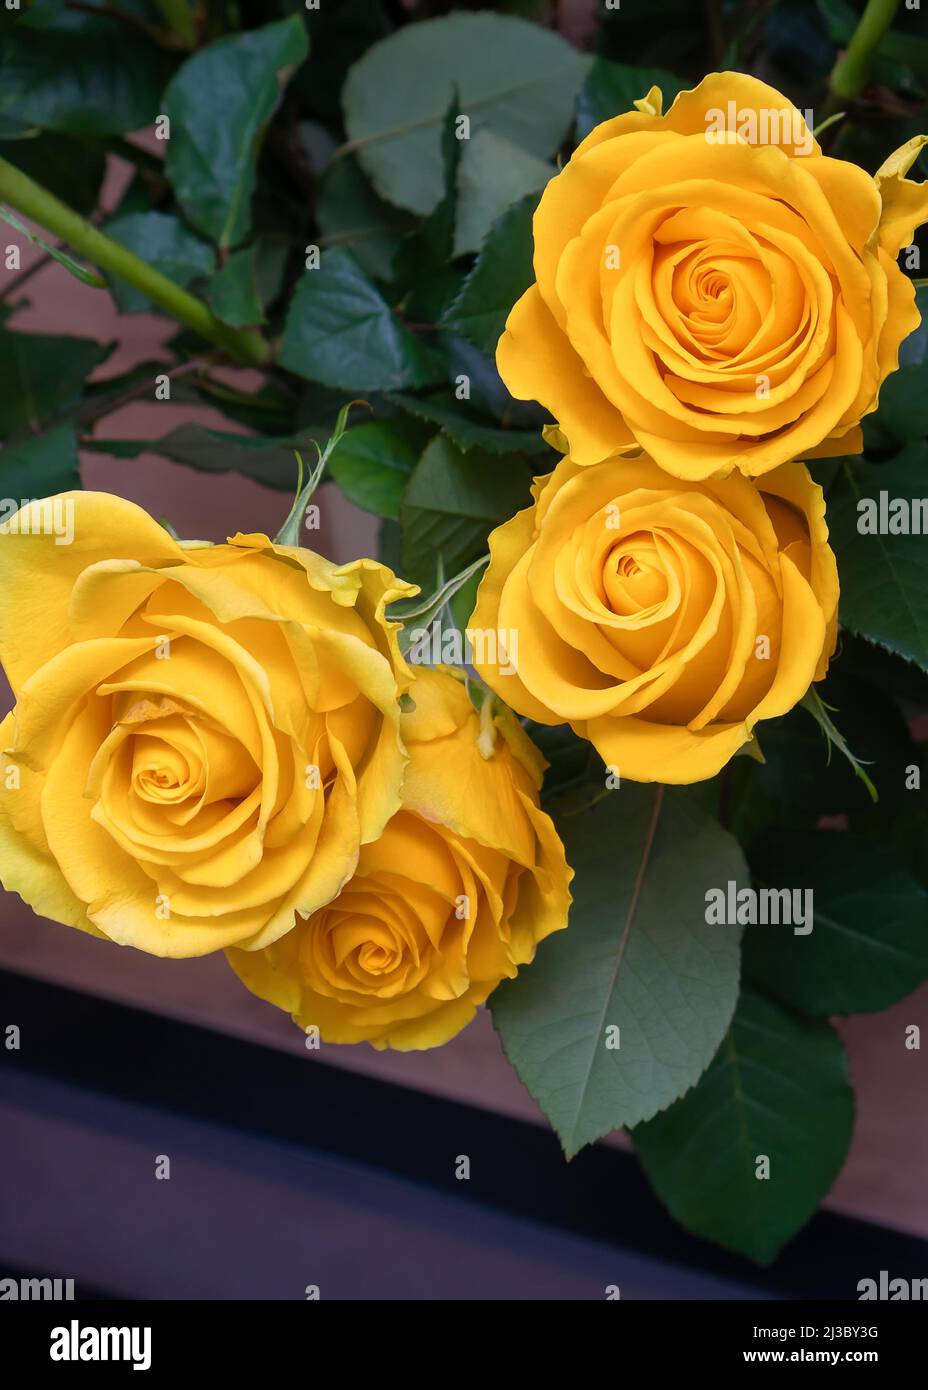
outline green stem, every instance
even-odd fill
[[[168,314],[223,350],[242,365],[258,366],[267,361],[271,350],[261,335],[252,330],[234,329],[223,323],[203,303],[146,262],[102,233],[45,189],[4,159],[0,158],[0,199],[59,238],[86,260],[103,270],[121,277],[140,290]]]
[[[899,0],[869,0],[846,50],[836,63],[830,78],[830,85],[833,96],[839,101],[852,101],[859,95],[869,78],[874,51],[892,23],[899,5]]]

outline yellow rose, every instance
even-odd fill
[[[361,843],[375,839],[398,806],[404,756],[399,738],[398,693],[409,681],[384,604],[411,590],[372,560],[338,567],[306,550],[275,546],[263,535],[236,535],[227,545],[179,544],[140,508],[114,496],[80,492],[28,505],[0,529],[0,655],[17,700],[0,731],[0,855],[4,884],[47,917],[158,955],[191,957],[233,944],[256,950],[289,930],[297,910],[311,912],[335,896],[354,868]],[[59,545],[48,521],[72,508],[72,543]]]
[[[292,1014],[301,1028],[318,1027],[323,1040],[338,1043],[370,1042],[375,1048],[420,1049],[440,1045],[460,1031],[496,986],[532,960],[538,941],[566,925],[571,873],[552,821],[539,807],[538,793],[545,763],[510,713],[497,716],[491,757],[479,752],[480,722],[461,683],[445,670],[423,670],[412,688],[415,710],[402,716],[402,731],[410,759],[405,776],[402,807],[376,843],[363,846],[355,874],[336,900],[300,921],[293,931],[262,952],[228,951],[228,959],[245,984],[256,994]]]
[[[483,678],[519,713],[546,724],[568,722],[621,777],[644,782],[689,783],[712,777],[751,736],[756,722],[786,713],[825,672],[835,642],[838,583],[834,557],[828,545],[823,494],[801,463],[786,464],[755,482],[736,473],[723,480],[683,482],[662,471],[648,456],[620,457],[586,468],[565,457],[550,476],[536,480],[536,502],[490,535],[490,562],[469,628],[498,634],[498,662],[476,661]]]
[[[536,282],[513,308],[498,349],[498,367],[513,396],[539,401],[554,414],[576,463],[594,464],[633,444],[645,449],[667,472],[690,480],[725,475],[734,468],[756,477],[791,459],[860,452],[860,418],[876,408],[879,385],[897,366],[899,344],[919,323],[912,285],[894,261],[928,213],[928,186],[904,179],[926,137],[919,137],[897,152],[873,178],[856,165],[823,156],[800,114],[780,93],[751,77],[731,72],[710,75],[694,90],[679,94],[665,117],[657,87],[628,112],[596,127],[545,190],[534,218]]]

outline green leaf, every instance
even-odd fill
[[[49,496],[79,488],[81,483],[75,435],[71,427],[62,425],[16,444],[7,445],[0,450],[0,496],[19,502]],[[0,521],[9,520],[8,516],[0,512]]]
[[[877,790],[879,801],[873,809],[866,787],[855,775],[853,768],[837,749],[832,749],[809,711],[799,705],[786,716],[759,725],[759,739],[765,760],[763,765],[746,761],[728,770],[729,826],[743,843],[773,824],[814,827],[822,816],[849,814],[853,818],[863,817],[869,826],[875,818],[882,822],[903,808],[912,795],[905,789],[905,768],[918,760],[905,718],[892,698],[868,681],[845,671],[842,657],[826,681],[813,687],[830,710],[830,717]]]
[[[558,1133],[568,1157],[616,1128],[635,1125],[662,1110],[693,1086],[714,1057],[731,1019],[738,994],[740,928],[711,926],[706,921],[705,889],[735,880],[747,884],[747,870],[736,842],[686,796],[665,789],[631,784],[600,793],[600,800],[572,814],[554,815],[574,875],[569,927],[542,943],[532,967],[496,990],[489,1003],[507,1056]]]
[[[283,437],[307,422],[295,420],[296,399],[293,392],[285,390],[279,382],[267,381],[256,391],[250,392],[211,377],[202,371],[176,377],[171,384],[171,400],[173,404],[207,405],[259,435]],[[125,372],[87,383],[75,418],[82,427],[93,425],[122,404],[127,393],[143,385],[149,388],[142,394],[151,397],[156,377],[168,368],[164,361],[141,361]],[[200,351],[200,340],[194,338],[195,348]],[[178,342],[177,334],[166,347]]]
[[[304,271],[291,301],[280,350],[279,363],[300,376],[349,393],[430,385],[441,379],[444,370],[438,355],[404,326],[349,252],[338,249],[323,254],[319,269]]]
[[[534,430],[539,434],[551,418],[550,414],[535,401],[514,400],[500,377],[494,358],[483,354],[464,338],[450,332],[443,332],[438,340],[449,365],[445,380],[454,384],[456,391],[465,385],[468,391],[467,407],[478,415],[496,420],[506,427]]]
[[[534,281],[532,222],[537,196],[529,193],[500,216],[488,233],[475,264],[454,301],[443,316],[442,326],[461,335],[488,356],[494,355],[511,308]]]
[[[478,130],[468,144],[460,167],[458,209],[454,250],[455,256],[479,250],[493,225],[504,212],[527,194],[538,192],[556,172],[553,165],[526,153],[504,138],[488,130]]]
[[[481,567],[460,587],[451,600],[449,606],[452,619],[457,627],[464,632],[468,625],[476,605],[477,592],[484,575],[484,571]]]
[[[326,425],[326,438],[334,429],[340,411],[345,403],[345,392],[309,380],[298,383],[300,392],[296,407],[296,423],[297,427]],[[369,398],[366,403],[371,406],[374,418],[377,414],[372,402]]]
[[[35,233],[10,210],[0,207],[0,218],[18,231],[34,244],[38,245],[44,252],[62,266],[79,281],[95,288],[105,288],[106,282],[99,275],[85,267]]]
[[[331,162],[321,180],[316,210],[320,231],[325,239],[350,249],[358,262],[369,275],[384,280],[390,279],[393,258],[403,238],[415,226],[412,217],[379,198],[353,157],[345,157]]]
[[[109,355],[112,345],[75,337],[29,334],[3,328],[0,332],[0,439],[8,440],[19,434],[35,433],[67,412],[79,400],[87,375]]]
[[[211,275],[215,267],[215,255],[211,246],[187,228],[176,215],[157,211],[129,213],[107,224],[105,234],[159,270],[180,286],[186,286],[195,279]],[[113,295],[121,313],[157,312],[145,293],[118,276],[109,276]]]
[[[555,799],[555,804],[564,804],[564,794],[578,790],[578,804],[589,805],[605,786],[605,766],[593,746],[586,740],[581,738],[567,725],[541,725],[529,720],[526,724],[527,732],[549,764],[545,774],[544,785],[546,798]]]
[[[905,997],[928,978],[928,893],[887,850],[866,837],[839,831],[782,831],[760,833],[750,847],[749,857],[756,883],[762,887],[807,889],[813,892],[813,930],[807,935],[794,935],[790,927],[754,924],[747,929],[744,946],[744,973],[784,1002],[813,1015],[841,1015],[879,1010]]]
[[[442,143],[445,190],[442,198],[430,214],[401,244],[393,260],[393,276],[408,316],[428,322],[434,321],[457,289],[459,275],[449,265],[455,254],[454,243],[458,204],[458,173],[461,163],[463,142],[456,135],[458,99],[455,89],[445,120],[442,136]]]
[[[900,703],[928,706],[928,674],[899,656],[878,645],[856,636],[845,630],[841,634],[839,653],[841,674],[866,680],[876,686],[883,694]]]
[[[377,558],[399,575],[402,570],[401,547],[402,532],[399,523],[389,519],[381,521],[378,528]]]
[[[363,424],[347,431],[332,456],[329,466],[330,474],[346,497],[364,510],[383,518],[398,519],[402,495],[424,445],[423,427],[413,421],[397,419]]]
[[[255,392],[245,391],[205,376],[192,376],[179,379],[172,389],[172,400],[206,404],[218,410],[227,417],[260,434],[282,436],[303,422],[295,421],[294,398],[274,382],[267,382]]]
[[[858,508],[862,499],[870,499],[879,506],[881,492],[886,494],[887,506],[895,499],[905,499],[910,505],[910,518],[918,515],[911,503],[925,497],[926,453],[923,445],[908,446],[892,462],[877,466],[846,459],[845,475],[829,496],[828,521],[831,544],[837,557],[841,584],[839,618],[846,627],[928,670],[928,545],[923,534],[860,534],[858,523],[866,514]]]
[[[596,56],[580,94],[577,110],[577,138],[580,142],[600,123],[634,109],[634,102],[646,96],[653,84],[660,87],[663,94],[663,111],[667,111],[678,92],[691,85],[664,69],[631,67]]]
[[[889,376],[880,388],[879,408],[875,415],[867,416],[863,423],[867,451],[895,449],[911,441],[922,440],[928,435],[928,365],[919,364],[903,366]]]
[[[251,218],[251,198],[254,190],[256,156],[264,130],[278,104],[283,83],[308,54],[306,31],[299,15],[251,31],[219,39],[187,59],[164,93],[163,106],[171,121],[171,138],[168,144],[167,173],[178,198],[193,223],[222,246],[235,245],[247,235]]]
[[[454,444],[464,453],[474,448],[500,454],[544,455],[555,461],[556,456],[539,431],[502,428],[483,420],[459,402],[452,391],[441,391],[424,398],[417,398],[392,392],[389,399],[408,412],[442,427]]]
[[[232,254],[224,266],[214,275],[207,292],[207,301],[218,318],[233,327],[246,327],[262,323],[265,317],[257,286],[257,244]]]
[[[916,306],[920,314],[920,324],[901,344],[899,352],[900,368],[904,366],[916,366],[925,362],[928,357],[928,286],[919,286],[916,291]]]
[[[176,61],[144,37],[111,18],[71,11],[63,7],[35,6],[5,38],[0,51],[0,108],[6,115],[51,130],[84,135],[122,134],[150,124],[159,112],[160,95]]]
[[[842,1167],[853,1129],[854,1100],[841,1041],[828,1023],[802,1018],[748,990],[743,990],[730,1031],[700,1083],[672,1107],[634,1130],[633,1141],[645,1171],[658,1197],[687,1230],[767,1264],[812,1215]],[[761,1156],[769,1158],[769,1178],[757,1177]]]
[[[434,584],[440,562],[444,575],[455,575],[485,550],[488,532],[529,502],[530,475],[525,467],[501,468],[498,457],[476,451],[464,455],[448,439],[438,435],[427,445],[411,476],[400,506],[403,566],[406,576],[430,591]]]
[[[443,184],[440,132],[454,85],[459,90],[461,114],[469,116],[471,138],[485,126],[536,158],[552,156],[568,130],[575,97],[590,62],[554,33],[508,15],[456,13],[408,25],[372,47],[350,70],[343,93],[346,126],[352,147],[382,198],[422,215],[429,213],[442,198]]]
[[[287,438],[255,435],[240,435],[186,423],[159,440],[132,440],[92,439],[84,446],[98,452],[128,458],[144,453],[152,453],[203,472],[214,473],[236,472],[273,488],[293,493],[297,479],[296,451],[304,449],[320,437],[317,430],[302,430]]]

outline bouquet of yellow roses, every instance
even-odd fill
[[[170,129],[164,160],[139,174],[138,198],[100,228],[4,143],[0,189],[9,233],[57,238],[47,252],[130,310],[153,306],[182,326],[163,380],[226,409],[236,430],[176,431],[150,446],[166,458],[288,486],[293,451],[318,447],[318,461],[276,537],[241,530],[222,545],[181,538],[130,501],[77,487],[75,448],[131,457],[132,445],[96,428],[135,386],[80,383],[100,354],[10,418],[0,466],[16,499],[0,526],[0,656],[14,696],[0,737],[0,879],[39,914],[114,944],[173,959],[222,951],[243,985],[326,1044],[421,1050],[449,1042],[488,1004],[506,1054],[571,1154],[613,1130],[627,1127],[655,1189],[688,1228],[769,1260],[827,1192],[850,1142],[854,1101],[833,1016],[884,1008],[928,979],[921,758],[906,718],[925,705],[928,655],[925,470],[928,427],[917,231],[928,218],[928,188],[912,172],[928,136],[910,133],[869,171],[840,151],[849,125],[813,117],[754,75],[723,70],[693,84],[583,56],[552,32],[504,15],[466,13],[406,25],[353,55],[341,92],[344,144],[333,154],[305,89],[306,28],[300,16],[213,38],[179,57],[154,105]],[[285,77],[307,110],[306,159],[322,166],[313,209],[268,235],[259,132],[284,136],[278,106]],[[380,557],[334,563],[308,545],[307,522],[330,482],[382,521]],[[197,148],[221,119],[239,142],[232,172],[204,175]],[[252,82],[217,115],[201,95],[220,71]],[[0,353],[52,353],[51,342],[15,330],[0,328]],[[215,369],[232,363],[265,373],[259,391],[224,385]],[[544,80],[544,102],[530,83],[502,85],[512,63]],[[68,126],[58,101],[41,140]],[[106,132],[106,112],[81,109],[94,133]],[[858,96],[844,67],[831,94]],[[44,126],[25,88],[20,116]]]

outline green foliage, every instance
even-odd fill
[[[154,452],[167,459],[210,473],[236,472],[287,492],[293,491],[297,476],[296,452],[302,449],[312,451],[313,441],[320,442],[322,432],[318,430],[301,430],[286,438],[252,434],[244,435],[211,429],[195,424],[186,424],[178,427],[159,440],[95,440],[84,446],[122,458],[134,458],[143,453]]]
[[[745,933],[745,973],[783,1001],[809,1014],[826,1016],[871,1011],[886,1007],[909,994],[928,977],[928,894],[888,850],[874,846],[868,838],[839,831],[780,831],[754,837],[749,854],[754,881],[763,888],[790,883],[814,894],[813,930],[784,943],[775,926],[752,925]]]
[[[926,447],[922,442],[905,447],[890,462],[877,466],[855,460],[846,460],[843,473],[829,493],[828,524],[841,575],[841,619],[848,628],[928,670],[928,550],[924,535],[912,530],[913,505],[924,497]],[[877,531],[871,533],[860,530],[870,514],[876,518]],[[889,507],[893,499],[901,499],[905,508],[890,516]],[[884,505],[884,521],[880,521],[881,498]],[[928,503],[921,508],[928,514]]]
[[[803,1018],[745,988],[730,1029],[711,1065],[696,1087],[668,1109],[633,1131],[634,1145],[656,1193],[687,1230],[767,1264],[806,1221],[829,1190],[845,1158],[853,1124],[854,1100],[841,1041],[828,1023]],[[763,1157],[769,1161],[769,1176],[764,1176]]]
[[[78,400],[87,377],[109,354],[110,346],[88,339],[24,333],[0,328],[0,380],[6,385],[0,396],[0,439],[9,440],[40,431],[63,416]]]
[[[414,231],[418,224],[415,218],[381,199],[368,181],[354,156],[344,156],[331,161],[321,178],[316,209],[320,232],[327,241],[349,249],[365,271],[376,279],[390,280],[393,259],[404,236]]]
[[[258,324],[264,321],[265,316],[258,285],[258,253],[259,247],[256,243],[231,255],[226,263],[213,277],[207,293],[208,302],[216,315],[226,323],[237,327]]]
[[[414,421],[398,418],[385,421],[359,425],[346,432],[331,460],[330,474],[345,495],[358,506],[382,518],[398,520],[406,484],[416,465],[428,431]]]
[[[260,138],[278,103],[282,85],[307,54],[307,38],[301,19],[297,17],[247,33],[223,38],[189,58],[170,83],[164,95],[165,110],[171,121],[171,137],[168,143],[167,172],[177,198],[196,227],[223,246],[237,245],[249,231],[251,198],[256,178],[255,161]]]
[[[93,15],[46,2],[23,8],[22,17],[0,46],[0,113],[32,127],[84,136],[106,136],[136,130],[152,122],[159,111],[159,98],[177,58],[106,15]]]
[[[440,564],[445,575],[456,574],[485,549],[487,533],[528,502],[529,471],[523,463],[511,462],[506,471],[501,470],[497,456],[478,450],[464,454],[445,436],[439,435],[426,447],[412,473],[401,500],[399,517],[402,527],[404,572],[427,590],[433,587]]]
[[[463,452],[478,448],[490,453],[509,454],[518,451],[527,455],[544,455],[552,463],[554,456],[538,431],[502,428],[492,423],[490,418],[477,413],[451,391],[440,391],[418,398],[396,393],[391,393],[391,400],[404,409],[424,420],[442,427],[450,440]]]
[[[526,195],[502,214],[489,231],[473,266],[459,292],[442,317],[442,325],[460,334],[487,355],[493,354],[513,305],[533,281],[532,215],[537,202],[537,196]]]
[[[671,73],[659,68],[637,68],[597,57],[589,72],[579,97],[577,113],[577,140],[582,140],[596,126],[622,112],[633,109],[634,102],[645,97],[653,85],[662,90],[664,112],[668,110],[678,92],[690,85]]]
[[[556,171],[552,165],[522,150],[510,141],[490,130],[481,129],[473,136],[462,161],[459,181],[460,195],[454,247],[456,255],[479,251],[492,226],[514,202],[529,194],[538,194]]]
[[[531,157],[544,158],[553,154],[569,127],[577,91],[589,63],[557,35],[516,18],[486,13],[459,13],[407,26],[375,45],[351,68],[342,94],[346,128],[359,159],[382,198],[422,215],[431,211],[442,196],[443,180],[440,133],[453,87],[457,89],[461,113],[470,117],[471,136],[485,127]]]
[[[80,487],[76,441],[73,429],[66,425],[60,425],[40,434],[6,446],[0,455],[0,491],[5,498],[20,501],[37,496],[48,496]]]
[[[126,247],[180,285],[187,286],[194,280],[208,278],[215,266],[215,254],[209,244],[194,233],[174,214],[154,210],[128,213],[107,224],[107,234],[121,245]],[[118,276],[111,276],[111,285],[114,297],[121,313],[151,312],[153,305],[144,293]]]
[[[441,377],[440,362],[425,342],[406,327],[378,288],[348,251],[337,249],[324,254],[319,269],[307,269],[297,287],[290,306],[279,358],[282,365],[300,376],[340,391],[372,391],[431,385]]]
[[[740,928],[707,925],[704,892],[714,884],[732,879],[747,884],[748,872],[735,840],[682,793],[632,785],[606,791],[601,783],[593,803],[552,802],[570,864],[576,872],[568,930],[541,943],[533,967],[514,983],[503,984],[491,998],[491,1010],[507,1056],[557,1131],[568,1156],[612,1130],[648,1119],[693,1086],[714,1056],[731,1020],[738,994]]]

